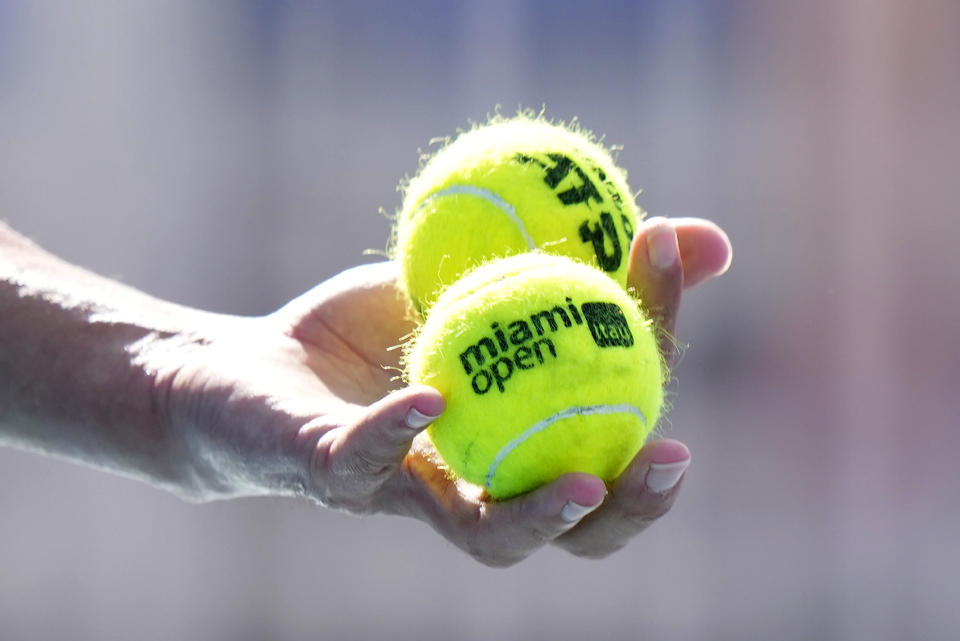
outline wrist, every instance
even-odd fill
[[[157,416],[154,393],[155,379],[140,357],[144,346],[176,331],[190,311],[162,301],[59,260],[0,225],[0,359],[0,444],[11,444],[99,467],[173,489],[182,475],[177,458],[171,454],[174,443]]]
[[[151,378],[153,415],[170,442],[174,458],[181,463],[178,470],[180,495],[195,501],[256,496],[303,496],[306,492],[310,445],[318,437],[301,429],[324,412],[315,388],[298,390],[301,380],[286,378],[287,364],[302,357],[302,345],[283,331],[271,317],[241,317],[201,313],[187,326],[190,330],[155,336],[141,344],[137,359]]]
[[[299,377],[286,381],[282,364],[303,359],[302,345],[272,318],[246,318],[210,313],[162,301],[59,260],[0,225],[0,386],[0,445],[10,444],[51,454],[134,477],[193,500],[268,494],[303,494],[307,467],[299,427],[318,414],[316,386],[294,392]],[[263,390],[273,390],[279,398],[303,399],[311,408],[278,407]]]

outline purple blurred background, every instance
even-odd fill
[[[32,454],[0,448],[0,636],[4,639],[566,639],[955,639],[960,633],[960,486],[955,453],[960,445],[960,258],[952,240],[960,238],[956,193],[960,163],[960,3],[943,1],[611,2],[386,2],[0,1],[0,217],[61,256],[164,298],[217,311],[264,314],[307,288],[385,247],[399,179],[417,169],[418,150],[493,111],[531,107],[606,134],[650,214],[710,217],[728,230],[736,248],[732,272],[686,297],[678,334],[689,346],[674,382],[675,406],[662,430],[690,445],[695,458],[675,510],[622,552],[602,561],[582,561],[548,548],[511,570],[487,570],[416,522],[387,517],[355,518],[289,500],[242,500],[195,507],[142,484]]]

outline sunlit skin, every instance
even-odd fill
[[[254,495],[303,496],[329,507],[359,514],[386,513],[418,518],[482,563],[499,567],[514,564],[549,543],[582,557],[604,557],[620,548],[671,508],[691,454],[675,439],[647,442],[621,477],[609,486],[587,474],[569,474],[529,494],[501,502],[489,501],[478,488],[450,479],[439,465],[422,430],[445,409],[444,399],[429,387],[404,387],[399,378],[399,346],[416,325],[396,286],[397,266],[389,262],[361,266],[339,274],[265,317],[242,317],[210,313],[168,303],[64,263],[0,225],[0,358],[0,442],[77,460],[152,483],[195,502]],[[639,227],[631,249],[629,284],[661,329],[661,348],[669,363],[674,356],[676,317],[683,291],[726,271],[732,254],[726,234],[705,220],[653,218]]]

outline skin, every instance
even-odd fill
[[[587,474],[569,474],[529,494],[504,502],[489,501],[478,488],[447,478],[423,433],[430,419],[444,412],[444,399],[430,387],[402,387],[396,346],[414,329],[414,322],[396,287],[397,267],[391,262],[360,266],[341,273],[265,317],[244,317],[216,314],[168,303],[61,261],[0,224],[0,401],[0,443],[55,455],[142,480],[196,502],[260,495],[304,497],[331,508],[358,514],[384,513],[417,518],[486,566],[510,566],[550,543],[581,557],[603,557],[619,549],[671,509],[690,460],[689,450],[677,440],[658,440],[646,444],[620,478],[609,486]],[[676,318],[683,290],[725,272],[732,256],[728,239],[717,226],[701,219],[648,219],[638,231],[631,250],[629,283],[662,330],[661,347],[668,362],[673,361]]]

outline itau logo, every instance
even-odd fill
[[[612,303],[596,302],[582,304],[582,311],[590,330],[594,341],[601,348],[616,346],[629,347],[633,345],[634,340],[625,316],[620,307]]]

